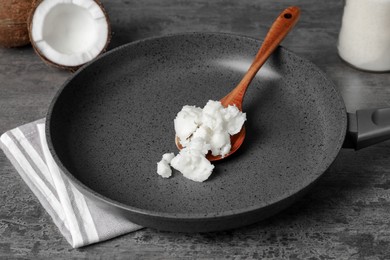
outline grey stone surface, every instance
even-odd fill
[[[310,193],[287,210],[263,222],[231,231],[200,234],[182,234],[144,229],[109,241],[79,249],[72,249],[58,231],[45,212],[2,153],[0,155],[0,258],[68,258],[183,259],[211,259],[215,258],[250,259],[390,259],[390,141],[359,151],[343,150],[334,163]],[[263,38],[274,17],[284,8],[295,3],[302,8],[301,19],[294,31],[282,44],[301,56],[309,59],[326,72],[342,93],[348,110],[352,112],[357,109],[390,106],[390,74],[367,73],[353,69],[340,60],[336,52],[337,37],[340,25],[343,5],[342,1],[333,0],[325,1],[303,0],[299,1],[275,0],[249,1],[218,0],[212,1],[200,0],[188,1],[166,0],[135,1],[127,0],[105,1],[104,4],[111,19],[114,36],[110,48],[129,42],[147,37],[187,31],[228,32],[259,38]],[[48,67],[35,55],[31,47],[16,49],[0,49],[0,132],[45,116],[49,104],[56,91],[71,74]]]

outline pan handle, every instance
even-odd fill
[[[358,110],[355,114],[351,113],[347,113],[348,119],[348,125],[346,137],[345,141],[343,145],[344,148],[353,148],[356,150],[390,139],[390,108],[379,108],[373,109]]]

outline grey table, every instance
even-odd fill
[[[390,259],[390,141],[359,151],[343,150],[334,163],[312,191],[292,207],[265,221],[243,228],[223,232],[199,234],[182,234],[145,229],[98,244],[79,249],[72,249],[59,232],[37,200],[24,183],[5,156],[0,151],[0,258],[20,257],[35,258],[58,258],[85,257],[108,259],[113,257],[140,259],[234,258],[297,259]],[[301,19],[294,31],[283,43],[285,47],[312,61],[328,74],[338,87],[350,112],[364,108],[390,106],[390,73],[377,74],[358,71],[343,63],[337,55],[336,47],[343,9],[343,0],[318,1],[308,0],[295,1],[279,0],[194,0],[190,1],[166,0],[119,0],[113,1],[105,0],[104,4],[111,19],[113,36],[110,48],[129,42],[148,37],[190,31],[227,32],[259,38],[264,38],[268,27],[279,12],[289,5],[299,5],[302,10]],[[59,87],[72,74],[48,67],[35,55],[31,47],[14,49],[0,49],[0,133],[20,125],[44,117],[50,102]]]

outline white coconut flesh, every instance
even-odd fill
[[[81,65],[91,60],[100,54],[105,47],[108,40],[108,34],[109,28],[107,18],[99,5],[94,0],[47,0],[41,2],[36,9],[32,18],[31,25],[31,36],[38,51],[48,60],[59,65],[72,67]]]

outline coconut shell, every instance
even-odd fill
[[[35,43],[32,36],[32,28],[33,24],[32,23],[35,12],[38,7],[42,2],[47,1],[51,1],[49,0],[33,0],[31,11],[27,21],[28,33],[30,40],[34,50],[39,57],[47,64],[54,67],[67,70],[71,72],[75,72],[85,64],[82,64],[78,66],[65,66],[54,62],[40,52]],[[111,26],[109,18],[107,13],[103,5],[100,1],[96,0],[92,0],[98,4],[105,16],[107,22],[108,30],[107,40],[105,45],[101,52],[96,56],[98,56],[103,53],[106,52],[108,46],[111,40]]]
[[[26,45],[30,43],[27,23],[33,0],[2,0],[0,6],[0,46],[5,47],[18,47]]]

